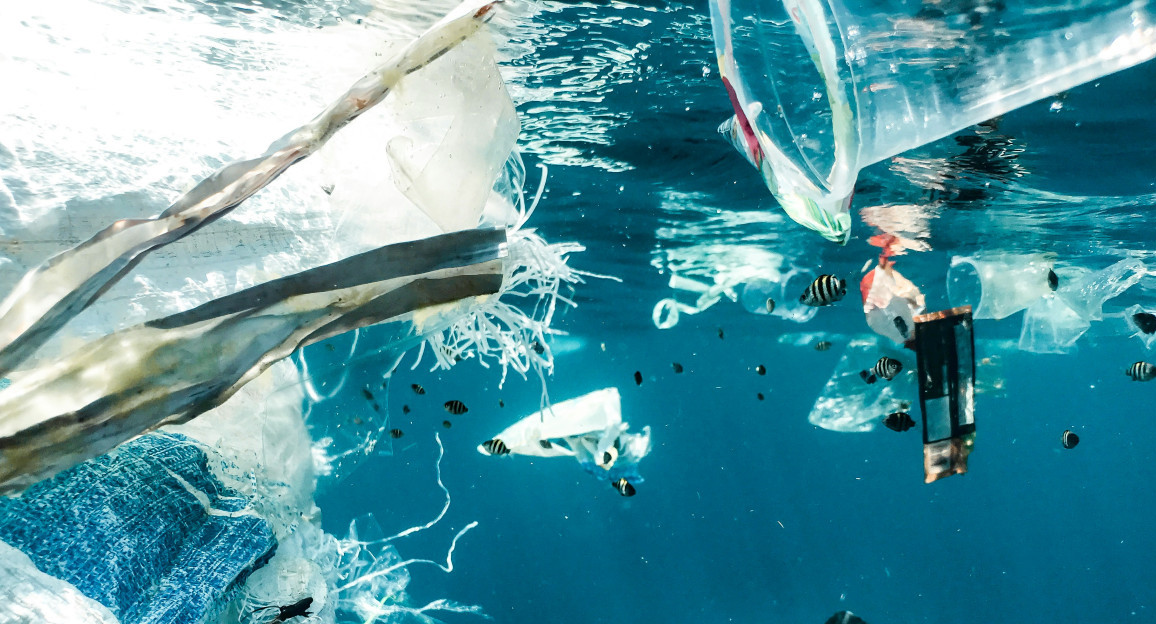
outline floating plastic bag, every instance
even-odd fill
[[[1069,353],[1074,350],[1076,342],[1092,325],[1068,306],[1065,300],[1055,296],[1047,296],[1039,300],[1028,308],[1025,314],[1018,347],[1022,350],[1037,353]]]
[[[917,395],[914,360],[910,353],[886,343],[873,335],[849,340],[834,371],[816,400],[808,417],[809,422],[825,429],[840,432],[864,432],[873,430],[878,422],[889,413],[909,410]],[[903,369],[893,380],[867,384],[859,373],[872,367],[883,355],[902,362]]]
[[[792,269],[773,280],[769,279],[757,278],[749,280],[743,285],[740,296],[740,302],[747,311],[756,314],[768,314],[801,323],[809,321],[818,311],[817,307],[804,305],[798,296],[814,281],[816,274],[812,271],[801,269]]]
[[[1151,349],[1153,342],[1156,342],[1156,315],[1139,305],[1133,305],[1125,310],[1124,314],[1127,324],[1144,343],[1145,347]]]

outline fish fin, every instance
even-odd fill
[[[860,376],[867,384],[871,384],[876,383],[877,379],[875,375],[870,373],[866,370],[860,371]]]

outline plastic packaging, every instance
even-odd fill
[[[1069,353],[1074,350],[1077,339],[1090,329],[1092,321],[1099,321],[1103,319],[1102,307],[1106,301],[1117,296],[1139,281],[1148,272],[1141,261],[1134,259],[1124,259],[1100,271],[1087,273],[1068,280],[1062,280],[1055,294],[1049,294],[1031,305],[1025,315],[1019,343],[1019,349],[1039,353]]]
[[[859,171],[866,166],[1058,92],[1139,63],[1156,55],[1156,18],[1148,3],[1095,0],[1074,5],[1059,0],[978,5],[969,3],[831,2],[824,0],[711,0],[711,16],[720,72],[737,115],[728,130],[792,218],[835,241],[844,243],[851,227],[847,207]]]
[[[923,312],[925,307],[925,298],[918,288],[894,269],[894,263],[882,257],[879,265],[861,281],[861,291],[863,298],[863,307],[867,322],[873,331],[898,343],[902,344],[914,339],[914,316]]]
[[[812,408],[807,420],[815,425],[836,432],[864,432],[873,430],[884,416],[894,411],[909,411],[917,396],[915,364],[911,354],[875,336],[851,338],[843,350],[839,361]],[[899,360],[903,365],[903,369],[892,381],[867,384],[860,375],[861,371],[871,368],[883,355]],[[799,342],[809,344],[818,337],[802,336]]]
[[[747,281],[742,287],[740,302],[748,312],[756,314],[768,314],[800,323],[809,321],[817,312],[817,308],[802,304],[798,295],[817,277],[813,271],[802,269],[793,269],[774,280],[758,278]],[[774,305],[768,304],[770,300]]]
[[[1053,261],[1043,254],[987,254],[973,257],[953,256],[947,277],[947,291],[950,304],[957,307],[967,305],[973,306],[975,319],[1002,319],[1024,309],[1045,295],[1052,292],[1048,282],[1048,273],[1053,267]]]
[[[1156,317],[1151,310],[1146,309],[1139,305],[1133,305],[1125,310],[1124,314],[1127,325],[1144,344],[1146,348],[1151,349],[1154,342],[1156,342]]]

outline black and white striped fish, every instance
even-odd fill
[[[830,349],[832,345],[829,341],[820,341],[813,346],[816,351],[822,352],[826,351]]]
[[[498,439],[491,439],[482,443],[482,448],[491,455],[496,456],[500,456],[509,454],[510,450],[502,440]]]
[[[458,400],[449,400],[444,405],[444,409],[451,414],[456,416],[468,412],[468,409],[465,404]]]
[[[1126,374],[1135,381],[1149,381],[1156,377],[1156,367],[1143,361],[1139,361],[1134,363],[1126,370]]]
[[[903,432],[912,428],[916,424],[908,412],[893,412],[883,419],[883,423],[887,428],[897,432]]]
[[[846,282],[834,275],[824,274],[815,279],[806,289],[799,299],[801,303],[810,306],[823,306],[830,305],[842,299],[846,294]]]
[[[869,384],[875,383],[879,377],[888,381],[892,380],[898,373],[902,371],[902,365],[899,361],[883,355],[871,369],[860,371],[860,377]]]
[[[628,497],[634,496],[636,492],[635,488],[624,478],[620,478],[616,481],[612,482],[612,484],[621,496]]]
[[[427,391],[419,384],[415,383],[411,384],[411,388],[415,394],[420,395],[424,395]]]
[[[1066,449],[1073,449],[1079,442],[1079,436],[1069,430],[1065,430],[1062,435],[1061,441],[1062,445]]]

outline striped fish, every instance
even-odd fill
[[[444,405],[444,409],[451,414],[456,416],[468,412],[468,409],[465,404],[458,400],[449,400]]]
[[[816,351],[822,352],[826,351],[830,349],[832,345],[829,341],[820,341],[813,346]]]
[[[810,306],[825,306],[830,305],[842,299],[846,294],[846,282],[834,275],[824,274],[815,279],[806,289],[799,299],[801,303]]]
[[[619,478],[617,481],[611,482],[620,495],[626,497],[631,497],[635,495],[636,491],[634,487],[624,478]]]
[[[1069,430],[1065,430],[1061,439],[1062,444],[1065,449],[1073,449],[1079,442],[1079,436]]]
[[[1139,361],[1134,363],[1127,369],[1126,374],[1135,381],[1149,381],[1156,377],[1156,367],[1143,361]]]
[[[903,432],[912,428],[916,424],[908,412],[894,412],[885,417],[883,423],[887,428],[897,432]]]
[[[491,455],[496,456],[500,456],[509,454],[510,450],[502,440],[498,439],[491,439],[482,443],[482,447]]]
[[[415,383],[411,384],[411,388],[416,395],[422,395],[426,394],[426,390],[419,384]]]
[[[898,373],[902,371],[902,365],[899,361],[884,355],[871,369],[862,371],[860,373],[861,378],[869,384],[875,383],[879,377],[888,381],[892,380]]]

